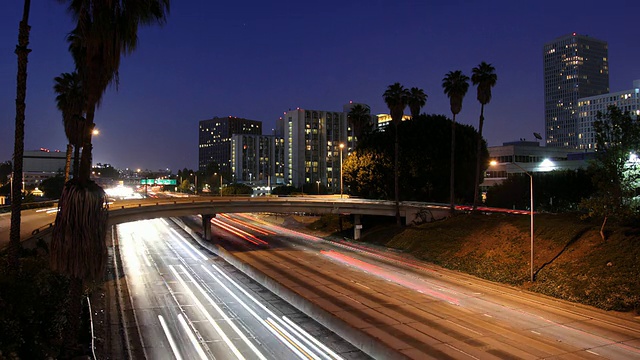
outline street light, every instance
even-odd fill
[[[534,283],[534,208],[533,185],[533,179],[532,174],[528,172],[518,164],[514,162],[509,162],[513,165],[517,167],[530,177],[530,182],[530,250],[530,281]],[[491,161],[490,164],[492,167],[498,163],[495,161]]]
[[[195,187],[194,194],[197,195],[197,188],[198,187],[197,183],[198,185],[197,180],[197,173],[193,174],[195,173],[191,173],[191,175],[194,175],[195,179]]]
[[[343,154],[344,144],[342,143],[339,144],[340,152],[340,197],[342,200],[343,196],[343,169],[342,164]]]
[[[220,178],[220,197],[222,197],[222,193],[223,179],[222,174],[219,174]],[[214,175],[219,175],[216,173],[214,173]]]
[[[316,181],[317,185],[317,193],[319,196],[320,192],[320,185],[321,181],[318,180]]]

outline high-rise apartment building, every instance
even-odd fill
[[[232,136],[231,145],[231,158],[233,182],[249,182],[253,184],[277,186],[284,183],[284,152],[283,139],[274,135],[260,135],[236,134]]]
[[[284,134],[285,182],[297,187],[307,184],[320,184],[327,188],[329,192],[340,193],[340,154],[342,150],[343,160],[355,146],[355,140],[347,122],[348,111],[337,112],[316,110],[307,110],[299,109],[286,111],[283,116],[284,128]],[[341,149],[340,144],[345,145]]]
[[[634,117],[640,116],[640,80],[634,80],[632,89],[628,90],[588,97],[579,99],[577,108],[578,120],[578,149],[593,150],[596,148],[596,142],[593,124],[597,119],[598,111],[606,115],[608,107],[614,105],[624,112],[629,112]]]
[[[231,175],[231,137],[235,134],[251,134],[262,135],[262,122],[258,121],[229,116],[223,118],[217,117],[199,122],[199,170],[205,170],[207,165],[213,161],[217,163],[222,174],[229,176]]]
[[[578,148],[579,144],[578,135],[579,131],[578,120],[578,99],[603,94],[609,92],[608,46],[606,42],[587,36],[574,33],[558,38],[544,45],[543,52],[544,78],[545,119],[546,146],[559,147]]]

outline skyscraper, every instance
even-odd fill
[[[608,93],[609,89],[608,46],[606,42],[583,35],[573,33],[558,38],[544,45],[543,51],[545,112],[545,130],[547,146],[577,148],[579,144],[578,137],[578,99]]]
[[[213,119],[203,120],[199,122],[199,170],[205,170],[208,164],[213,161],[218,164],[221,173],[229,177],[231,174],[231,138],[233,134],[251,134],[262,135],[262,122],[229,116],[224,118],[214,117]]]
[[[284,140],[285,182],[297,187],[307,184],[323,186],[330,192],[336,193],[340,191],[340,151],[346,157],[355,146],[355,141],[352,129],[348,127],[347,118],[348,112],[336,112],[320,110],[299,109],[286,111],[283,116],[285,132]],[[344,144],[344,148],[340,148],[340,144]]]

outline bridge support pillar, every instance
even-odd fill
[[[202,219],[203,235],[205,240],[209,242],[213,241],[212,240],[211,223],[212,217],[213,219],[216,215],[214,214],[203,214],[201,215]]]
[[[361,216],[358,214],[354,214],[354,240],[359,240],[361,236],[362,225],[361,222]]]

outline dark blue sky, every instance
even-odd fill
[[[122,60],[119,89],[109,88],[94,119],[101,133],[94,141],[94,162],[110,163],[119,168],[196,168],[198,120],[230,115],[262,121],[267,134],[283,111],[296,107],[339,111],[349,100],[370,104],[373,113],[388,112],[381,96],[387,86],[395,82],[423,88],[429,97],[424,112],[450,115],[449,103],[440,86],[446,72],[460,69],[470,77],[472,68],[484,60],[494,65],[498,76],[491,103],[486,107],[484,135],[490,146],[522,138],[533,140],[533,132],[544,134],[542,44],[573,31],[609,42],[610,91],[630,89],[634,79],[640,79],[640,49],[637,32],[638,1],[430,1],[379,0],[363,1],[192,1],[173,1],[167,25],[140,30],[138,51]],[[31,53],[29,57],[25,150],[45,148],[64,150],[67,143],[52,89],[54,76],[74,70],[64,37],[73,26],[64,6],[53,0],[33,0],[31,6]],[[0,161],[12,159],[14,133],[17,59],[14,53],[23,4],[20,0],[4,1],[0,15]],[[470,87],[457,120],[477,126],[480,107],[474,87]]]

